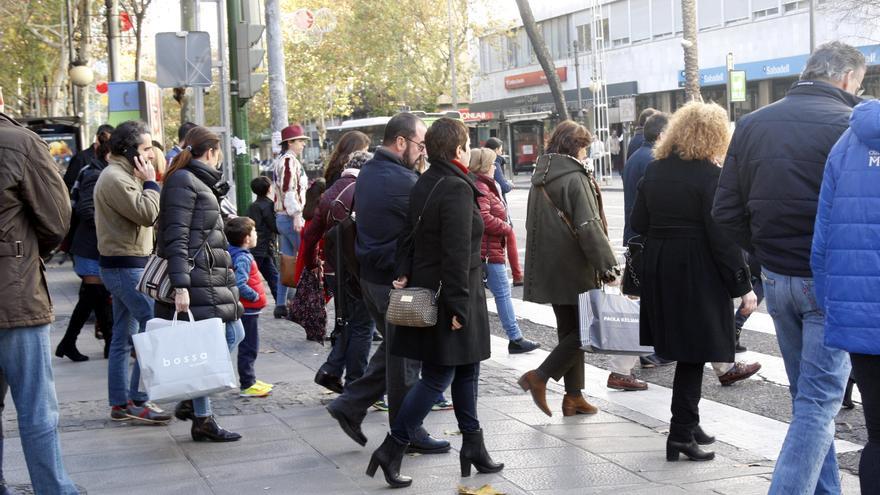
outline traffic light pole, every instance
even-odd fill
[[[238,153],[235,146],[232,147],[234,156],[236,204],[239,215],[245,215],[251,199],[250,183],[253,177],[253,173],[248,146],[249,138],[247,107],[247,100],[239,98],[237,73],[239,75],[238,44],[236,32],[237,25],[242,21],[241,0],[227,0],[227,14],[228,42],[231,82],[230,103],[232,127],[232,138],[238,138],[244,142],[244,153]]]

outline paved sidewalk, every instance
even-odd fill
[[[387,414],[371,410],[364,423],[364,432],[370,440],[364,449],[345,436],[322,406],[334,397],[312,383],[314,371],[323,361],[329,349],[305,340],[301,328],[266,315],[262,320],[262,349],[256,365],[260,378],[276,384],[276,392],[268,399],[239,399],[233,391],[215,399],[215,411],[222,426],[241,433],[243,440],[229,444],[193,443],[189,436],[189,424],[177,421],[166,427],[130,426],[109,421],[106,400],[106,362],[88,324],[79,338],[79,348],[92,359],[82,364],[55,358],[56,387],[61,405],[62,445],[65,463],[75,482],[89,493],[163,494],[167,493],[214,494],[294,493],[299,494],[358,494],[388,491],[380,471],[374,480],[363,474],[371,453],[387,432]],[[394,492],[402,494],[454,494],[459,484],[475,488],[487,484],[507,494],[670,494],[691,493],[744,495],[766,493],[773,464],[762,455],[717,442],[714,462],[665,462],[665,434],[669,424],[601,399],[592,400],[602,409],[596,416],[561,417],[561,389],[554,384],[547,398],[555,415],[548,419],[514,383],[518,374],[502,350],[497,360],[485,361],[481,376],[479,414],[493,458],[507,465],[501,473],[460,478],[457,453],[405,457],[402,472],[415,478],[412,487]],[[76,298],[78,280],[67,265],[58,269],[52,262],[49,281],[60,318],[52,332],[53,343],[60,339]],[[5,471],[10,484],[26,484],[28,480],[17,435],[12,407],[4,416],[7,437]],[[462,443],[452,411],[430,413],[425,426],[436,437],[448,439],[456,450]],[[843,472],[844,493],[858,493],[858,478]],[[501,351],[506,342],[493,336],[493,351]]]

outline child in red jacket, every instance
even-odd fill
[[[228,220],[225,230],[234,267],[236,282],[245,311],[241,319],[245,332],[244,340],[239,344],[237,363],[241,388],[240,397],[265,397],[271,393],[272,385],[256,379],[254,365],[259,349],[258,322],[261,310],[267,305],[267,301],[263,281],[256,262],[249,250],[257,245],[257,233],[254,221],[247,217],[238,217]]]

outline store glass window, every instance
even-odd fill
[[[721,26],[723,22],[723,17],[722,0],[698,0],[697,7],[697,15],[698,29],[703,30]],[[741,2],[743,0],[736,0]]]
[[[629,14],[629,6],[627,0],[623,0],[610,5],[610,38],[612,47],[624,45],[630,43]]]
[[[649,0],[630,0],[630,21],[631,33],[630,38],[633,43],[651,39],[651,26],[650,5]]]
[[[673,0],[651,0],[651,13],[653,28],[653,38],[656,39],[672,35],[674,30],[673,21]]]

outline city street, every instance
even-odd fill
[[[765,368],[756,376],[732,387],[721,387],[708,367],[703,381],[702,425],[717,437],[715,461],[666,463],[663,450],[668,426],[672,367],[634,371],[651,385],[645,392],[618,392],[605,388],[607,357],[587,354],[587,390],[589,400],[601,409],[598,415],[563,418],[558,410],[562,387],[551,382],[547,401],[556,412],[552,418],[544,416],[516,384],[516,377],[539,363],[556,341],[553,314],[549,307],[523,302],[521,288],[514,289],[514,300],[525,336],[542,342],[543,349],[527,355],[510,356],[491,299],[489,305],[492,322],[492,358],[483,363],[480,386],[480,417],[493,458],[507,465],[500,474],[459,478],[457,453],[405,457],[402,472],[414,477],[413,486],[399,493],[454,494],[459,484],[476,489],[487,483],[502,493],[569,494],[606,493],[682,494],[766,494],[775,458],[785,434],[790,411],[784,372],[768,315],[760,313],[750,319],[742,341],[750,350],[737,358],[760,361]],[[243,440],[230,444],[192,443],[188,424],[175,420],[167,427],[134,426],[110,421],[106,399],[106,365],[89,324],[79,338],[79,348],[92,359],[84,364],[54,358],[64,458],[67,468],[84,493],[317,493],[350,494],[388,491],[380,475],[373,480],[363,475],[369,456],[387,430],[387,413],[370,411],[363,428],[370,441],[364,449],[347,438],[322,407],[335,396],[314,384],[311,380],[329,349],[305,340],[302,328],[264,313],[261,319],[261,352],[256,365],[259,378],[277,384],[271,398],[239,399],[236,391],[220,395],[213,404],[221,425],[243,434]],[[857,452],[867,439],[860,404],[856,409],[839,413],[837,440],[844,493],[858,493]],[[49,283],[58,316],[52,332],[53,345],[63,332],[77,296],[78,280],[67,263],[59,267],[55,260],[49,267]],[[4,415],[6,442],[5,473],[13,487],[28,481],[16,426],[13,406]],[[517,188],[508,195],[521,246],[525,246],[525,214],[529,176],[521,174],[515,178]],[[622,226],[622,192],[618,181],[605,185],[605,205],[615,245],[619,245]],[[435,436],[449,440],[457,450],[461,439],[452,411],[430,413],[425,427]]]

